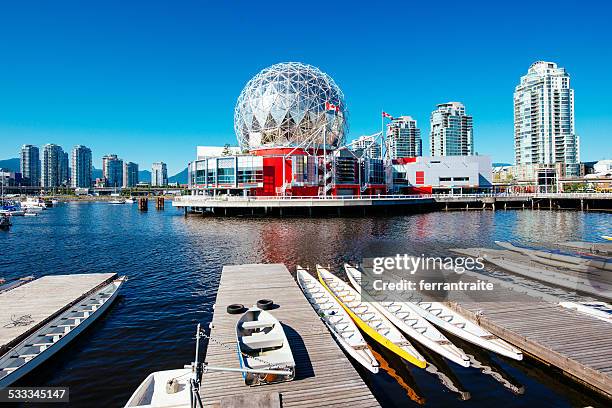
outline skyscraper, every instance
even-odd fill
[[[123,187],[134,187],[138,184],[139,180],[139,173],[138,164],[133,162],[125,162],[123,170]]]
[[[417,122],[410,116],[400,116],[393,119],[391,123],[387,125],[386,141],[389,158],[394,159],[408,157],[416,157],[422,155],[422,143],[420,130],[417,126]]]
[[[432,112],[430,118],[430,151],[432,156],[465,156],[474,154],[473,129],[472,116],[466,115],[464,105],[458,102],[449,102],[437,105],[437,109]]]
[[[69,157],[68,152],[62,151],[60,162],[60,168],[59,172],[60,182],[60,186],[70,186],[70,174]]]
[[[152,164],[151,186],[165,186],[168,184],[167,169],[165,162],[157,162]]]
[[[62,179],[64,175],[65,156],[63,150],[59,145],[53,144],[46,144],[43,148],[42,173],[42,180],[41,187],[48,188],[58,187],[62,185]]]
[[[530,66],[526,75],[522,76],[514,92],[514,130],[515,164],[520,165],[538,164],[545,165],[553,165],[560,162],[565,170],[565,174],[569,176],[577,176],[579,171],[579,139],[575,132],[574,111],[574,90],[570,88],[570,77],[564,68],[558,68],[557,64],[552,62],[538,61]]]
[[[379,142],[375,136],[370,136],[364,135],[356,139],[352,144],[351,148],[355,151],[362,152],[366,156],[373,158],[381,158],[381,147]]]
[[[76,145],[72,150],[72,167],[71,186],[74,188],[87,188],[91,187],[92,181],[92,155],[91,151],[88,147],[81,145]]]
[[[103,156],[103,176],[107,182],[107,186],[112,187],[121,187],[123,183],[123,160],[118,158],[115,154]]]
[[[41,168],[39,148],[32,145],[26,144],[21,147],[20,162],[20,170],[22,174],[23,184],[29,186],[41,186]]]

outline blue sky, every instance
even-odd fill
[[[89,145],[94,153],[94,165],[99,168],[103,154],[115,153],[148,169],[152,161],[167,161],[171,175],[182,169],[195,154],[195,145],[234,143],[233,110],[235,101],[245,83],[262,68],[280,61],[300,61],[318,66],[333,77],[344,92],[350,115],[350,138],[379,131],[381,108],[394,115],[412,115],[419,123],[428,150],[429,114],[436,104],[452,100],[462,101],[474,118],[476,151],[502,162],[513,162],[513,89],[530,64],[537,60],[552,60],[569,70],[576,93],[576,129],[581,138],[581,160],[612,158],[612,74],[612,35],[608,24],[612,7],[606,2],[482,2],[399,2],[367,3],[332,1],[322,2],[180,1],[109,1],[0,2],[0,158],[16,157],[20,144],[58,143],[68,150],[75,144]]]

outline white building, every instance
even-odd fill
[[[437,109],[432,112],[430,118],[430,150],[432,156],[465,156],[474,154],[473,131],[473,127],[472,116],[466,115],[464,105],[458,102],[450,102],[437,105]]]
[[[71,162],[72,166],[71,171],[71,186],[74,188],[89,188],[92,184],[92,152],[88,147],[81,145],[77,145],[72,149],[71,156]]]
[[[165,162],[157,162],[152,164],[151,182],[151,186],[156,187],[166,186],[168,183],[167,168]]]
[[[351,149],[365,156],[372,158],[382,158],[381,146],[376,136],[372,136],[364,135],[359,137],[351,143]]]
[[[472,155],[474,156],[448,156],[418,157],[407,160],[396,160],[392,167],[392,172],[388,172],[388,183],[393,185],[392,191],[429,193],[439,191],[449,191],[458,192],[484,190],[492,187],[492,164],[489,156]]]
[[[422,155],[422,143],[420,130],[417,126],[417,121],[410,116],[401,116],[393,119],[391,123],[387,125],[386,143],[387,147],[388,157],[394,159],[408,157],[416,157]]]
[[[563,163],[566,176],[577,176],[579,171],[579,139],[575,132],[574,113],[574,90],[570,88],[570,77],[564,68],[558,68],[556,63],[541,61],[531,64],[527,74],[521,77],[520,84],[516,87],[514,95],[514,131],[515,165],[528,165],[532,164],[551,165],[558,163]]]
[[[30,144],[26,144],[22,146],[20,154],[20,169],[23,181],[22,180],[23,185],[31,186],[35,186],[37,187],[41,185],[41,168],[39,148]]]
[[[41,187],[48,188],[58,187],[62,185],[64,176],[67,171],[67,166],[65,166],[65,156],[63,150],[59,145],[53,144],[46,144],[43,148],[42,170]]]

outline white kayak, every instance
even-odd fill
[[[342,349],[361,365],[373,373],[378,373],[379,368],[379,364],[373,355],[361,333],[351,318],[334,297],[323,287],[319,281],[298,265],[297,270],[297,281],[306,298],[342,348]]]
[[[423,357],[391,322],[370,303],[362,301],[360,294],[349,285],[322,267],[317,264],[317,271],[319,279],[323,286],[329,291],[345,310],[361,330],[362,330],[374,340],[392,352],[420,368],[424,368],[428,365]]]
[[[282,370],[287,371],[288,375],[265,374],[261,375],[243,372],[245,383],[252,386],[256,385],[287,381],[291,381],[295,376],[295,363],[291,348],[281,323],[270,313],[257,307],[252,307],[246,311],[236,323],[236,332],[239,362],[241,368],[253,370]]]
[[[413,304],[391,296],[389,293],[381,292],[374,298],[366,291],[361,290],[362,286],[371,287],[373,279],[367,275],[362,276],[361,271],[345,263],[345,270],[348,277],[352,284],[365,300],[370,302],[395,325],[414,340],[419,342],[429,349],[458,364],[465,367],[470,367],[470,362],[469,357],[449,340],[415,309],[419,309]]]
[[[501,355],[520,361],[523,357],[521,350],[515,347],[451,309],[442,302],[417,300],[409,303],[415,306],[415,310],[423,317],[438,327],[466,341]]]

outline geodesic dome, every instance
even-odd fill
[[[309,140],[301,146],[307,147],[322,146],[324,142],[322,129],[326,126],[326,144],[331,148],[343,145],[347,131],[347,112],[344,102],[344,95],[332,78],[313,66],[295,62],[275,64],[261,71],[247,83],[237,100],[234,117],[234,126],[240,147],[245,150],[262,147],[295,146]],[[338,111],[326,111],[326,101],[338,107]]]

